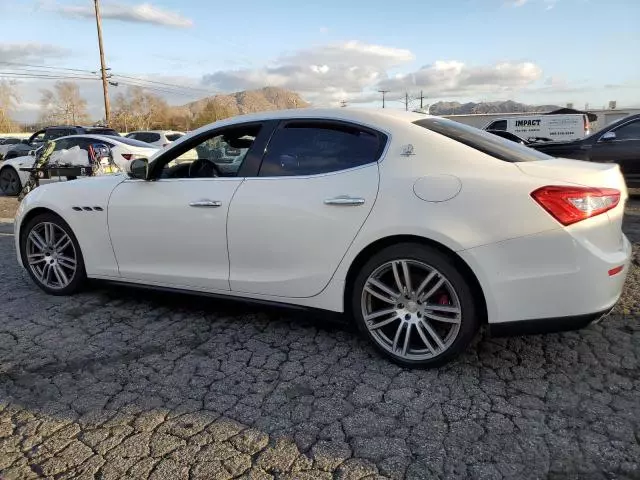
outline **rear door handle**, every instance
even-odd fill
[[[199,201],[189,202],[189,206],[194,207],[203,207],[214,208],[219,207],[223,204],[220,201],[202,200]]]
[[[365,199],[360,197],[352,197],[347,195],[343,195],[323,200],[324,204],[328,205],[343,206],[357,206],[365,204]]]

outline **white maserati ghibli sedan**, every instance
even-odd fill
[[[407,366],[433,366],[445,363],[466,349],[483,323],[496,335],[538,333],[582,328],[605,317],[620,297],[632,249],[621,228],[627,192],[619,166],[553,158],[529,148],[450,120],[411,113],[383,110],[333,109],[302,109],[245,115],[207,125],[182,137],[148,159],[133,159],[130,172],[39,186],[22,200],[14,226],[18,260],[39,287],[53,295],[68,295],[79,290],[89,278],[340,312],[357,323],[364,336],[392,360]]]

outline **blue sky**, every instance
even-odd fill
[[[614,99],[621,106],[640,105],[640,67],[638,61],[640,2],[623,0],[451,0],[447,2],[367,0],[309,2],[245,0],[241,2],[219,2],[200,0],[101,0],[106,59],[119,86],[110,88],[113,95],[126,89],[126,84],[143,84],[175,105],[216,93],[273,85],[293,89],[317,105],[336,104],[345,99],[351,104],[378,105],[378,89],[389,89],[390,106],[404,108],[394,98],[423,91],[430,101],[516,100],[528,103],[585,104],[597,109]],[[56,79],[24,77],[37,70],[5,62],[52,66],[39,72],[93,77],[92,73],[58,69],[96,70],[99,64],[92,0],[0,0],[0,72],[12,72],[18,81],[23,105],[18,116],[23,119],[35,116],[41,88],[50,88]],[[99,115],[101,106],[101,84],[95,80],[78,80],[94,114]]]

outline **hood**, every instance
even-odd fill
[[[54,203],[62,207],[69,205],[75,205],[79,203],[100,205],[106,202],[113,189],[119,184],[128,178],[127,174],[123,173],[117,173],[90,177],[82,177],[74,180],[59,182],[53,182],[38,186],[25,197],[24,201],[40,203]]]

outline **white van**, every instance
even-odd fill
[[[538,115],[528,115],[498,118],[491,121],[482,129],[487,130],[498,130],[510,132],[526,140],[530,138],[548,139],[554,141],[562,141],[573,140],[582,138],[591,133],[589,120],[586,114],[542,114]]]

